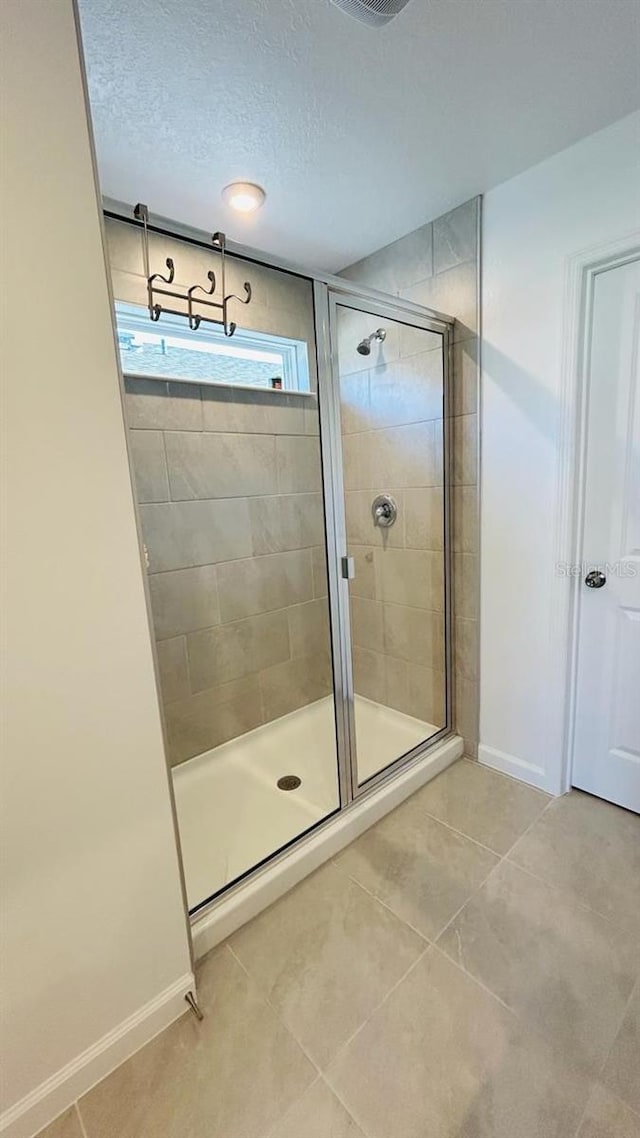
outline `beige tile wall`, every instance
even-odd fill
[[[369,357],[356,352],[358,341],[376,325],[371,316],[339,307],[338,326],[346,520],[349,551],[356,559],[356,575],[350,585],[355,692],[440,727],[445,724],[445,689],[442,430],[443,426],[443,378],[441,338],[428,332],[404,328],[390,321],[378,320],[388,334],[383,344],[375,345]],[[378,493],[390,493],[398,505],[396,524],[386,530],[373,524],[372,503]]]
[[[315,331],[310,282],[303,278],[253,263],[226,258],[226,293],[244,296],[243,281],[249,280],[252,291],[252,301],[246,306],[238,301],[231,302],[228,317],[244,329],[269,332],[313,343]],[[141,231],[126,223],[107,218],[105,224],[108,253],[115,297],[124,302],[147,305],[147,294]],[[211,270],[218,274],[218,288],[220,288],[219,256],[216,252],[185,242],[151,233],[149,237],[150,272],[165,272],[166,257],[173,257],[175,268],[174,288],[182,291],[195,283],[208,287],[207,273]],[[186,305],[172,299],[171,304],[186,313]],[[309,368],[315,375],[315,360],[310,352]]]
[[[151,586],[165,689],[171,695],[172,755],[175,762],[290,709],[329,689],[326,601],[323,640],[302,656],[293,653],[291,623],[288,627],[290,657],[281,661],[282,631],[266,624],[275,643],[268,664],[246,677],[235,677],[238,636],[253,646],[260,630],[251,619],[327,597],[321,497],[317,474],[317,406],[298,397],[142,381],[128,383],[127,405],[143,524],[151,559]],[[434,600],[441,563],[441,426],[438,422],[438,352],[425,345],[423,332],[391,327],[382,356],[360,357],[354,350],[359,338],[372,330],[367,316],[349,332],[349,349],[341,360],[349,541],[357,566],[354,594],[354,661],[359,692],[436,722],[442,711],[441,608]],[[477,753],[478,671],[477,581],[478,574],[477,447],[479,199],[475,199],[345,270],[342,275],[456,315],[454,338],[453,433],[454,668],[457,724],[470,755]],[[237,290],[248,276],[255,292],[251,305],[232,313],[246,327],[314,340],[313,316],[307,282],[262,267],[233,265],[230,286]],[[140,235],[120,223],[107,222],[116,297],[145,303]],[[237,622],[248,622],[237,634],[209,636],[206,642],[226,678],[215,688],[187,689],[190,644],[195,655],[204,643],[191,635]],[[151,268],[161,268],[168,254],[176,258],[176,279],[188,284],[206,274],[212,254],[156,236],[151,239]],[[385,488],[402,501],[402,524],[371,541],[370,498]],[[291,663],[304,658],[304,669]]]
[[[477,414],[479,377],[478,360],[479,313],[478,275],[480,255],[478,223],[481,199],[477,197],[343,271],[342,276],[456,316],[453,357],[453,483],[452,504],[454,580],[454,666],[456,727],[465,740],[466,754],[477,756],[478,724],[478,420]],[[405,538],[409,546],[433,542],[434,510],[438,510],[437,488],[432,488],[429,499],[423,490],[412,492],[404,488]],[[396,683],[391,671],[388,675],[369,647],[357,653],[368,690],[391,694]],[[351,470],[365,471],[368,480],[375,482],[394,474],[385,453],[362,456],[357,444],[351,444]],[[403,452],[414,447],[421,453],[423,465],[428,462],[429,440],[426,432],[403,428],[393,441],[402,442]],[[375,556],[367,563],[365,553],[359,558],[363,569],[359,586],[368,597],[375,597]],[[418,674],[406,667],[396,684],[403,695],[418,682]],[[404,333],[406,353],[410,347],[409,334]],[[363,379],[349,381],[353,391]],[[402,390],[393,399],[402,405]]]
[[[238,392],[234,402],[227,391],[155,380],[125,380],[125,400],[143,534],[148,556],[150,593],[171,762],[176,764],[327,694],[331,691],[328,611],[318,435],[307,434],[313,398],[284,393]],[[241,430],[214,429],[216,424],[241,426]]]
[[[329,632],[317,401],[316,396],[129,378],[125,382],[125,405],[143,534],[148,556],[150,592],[171,761],[174,765],[330,693],[331,687]],[[310,371],[315,385],[314,322],[310,282],[266,268],[229,262],[228,290],[240,292],[243,279],[251,279],[253,302],[230,313],[242,326],[308,341]],[[139,230],[108,220],[107,235],[116,298],[145,305],[146,295]],[[161,270],[168,255],[176,261],[176,283],[187,285],[206,279],[207,270],[216,267],[217,255],[177,241],[151,235],[151,270]]]

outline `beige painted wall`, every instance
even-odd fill
[[[476,757],[478,746],[479,667],[478,604],[479,589],[478,494],[479,291],[478,287],[480,252],[478,219],[481,199],[475,198],[346,269],[340,274],[350,279],[439,310],[457,318],[454,329],[452,409],[453,415],[452,528],[454,581],[453,615],[454,619],[454,667],[456,730],[464,737],[466,754]]]
[[[7,286],[3,308],[3,570],[2,923],[2,1112],[9,1109],[76,1060],[80,1063],[71,1099],[82,1089],[82,1057],[107,1034],[191,973],[130,480],[97,198],[71,0],[3,0],[2,16],[3,196],[3,270]],[[30,1115],[32,1131],[64,1106],[64,1085]]]
[[[170,758],[175,765],[326,695],[331,691],[329,630],[321,482],[318,409],[315,395],[127,378],[125,408],[129,428],[143,535],[148,552],[150,589]],[[229,260],[232,288],[249,278],[254,292],[250,306],[235,305],[232,314],[239,326],[307,341],[311,373],[315,384],[315,343],[311,282],[260,266]],[[106,220],[114,288],[118,299],[146,304],[140,231],[123,223]],[[219,256],[170,238],[152,241],[151,268],[156,271],[170,255],[186,284],[203,279]]]

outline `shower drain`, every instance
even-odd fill
[[[286,775],[278,779],[277,786],[280,790],[287,791],[291,791],[297,789],[301,784],[301,779],[295,775]]]

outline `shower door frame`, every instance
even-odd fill
[[[397,774],[449,735],[454,723],[452,653],[451,471],[452,467],[451,392],[453,318],[431,313],[408,302],[392,299],[338,278],[314,278],[314,297],[319,405],[332,644],[334,688],[339,776],[340,810],[361,798]],[[444,619],[445,724],[442,728],[362,782],[358,782],[358,772],[350,611],[349,578],[342,570],[348,559],[343,468],[337,318],[337,307],[344,307],[434,333],[442,336],[443,392]]]
[[[451,396],[453,317],[330,274],[311,270],[231,240],[227,242],[227,255],[306,279],[312,285],[318,374],[317,391],[319,412],[325,535],[329,588],[328,600],[331,626],[333,696],[335,708],[339,804],[333,811],[269,855],[190,912],[188,908],[180,834],[171,769],[169,764],[151,605],[142,551],[141,565],[165,746],[165,758],[186,918],[193,935],[197,923],[201,928],[219,913],[221,934],[208,943],[209,949],[264,906],[255,904],[255,892],[264,876],[284,863],[298,850],[302,859],[316,836],[326,832],[341,818],[350,814],[349,805],[359,810],[364,800],[414,767],[431,751],[454,735],[454,700],[452,664],[452,611],[451,472],[452,467]],[[346,555],[346,544],[337,346],[335,338],[335,310],[338,303],[443,335],[443,465],[445,545],[445,640],[446,726],[358,786],[353,709],[353,691],[348,586],[340,571],[340,557]],[[150,213],[149,231],[180,240],[211,251],[211,236],[201,229]],[[104,216],[140,229],[129,204],[104,197]],[[140,520],[136,504],[137,528],[143,550]],[[237,917],[245,903],[247,911],[242,921]],[[291,860],[291,873],[297,881],[295,865]],[[291,884],[271,895],[272,901]]]

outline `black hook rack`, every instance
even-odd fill
[[[186,316],[189,328],[195,332],[203,322],[223,326],[225,336],[232,336],[237,328],[236,322],[228,319],[228,304],[233,301],[246,305],[251,301],[252,291],[250,283],[245,281],[243,285],[245,297],[226,293],[226,276],[225,267],[226,239],[225,234],[219,231],[212,235],[212,247],[220,256],[221,299],[217,301],[205,299],[216,295],[216,273],[212,270],[207,272],[208,287],[198,284],[191,285],[185,293],[172,289],[175,276],[175,264],[173,258],[168,257],[165,262],[168,276],[158,272],[150,274],[148,229],[149,211],[145,204],[139,202],[134,209],[134,217],[142,223],[144,270],[147,282],[147,294],[150,319],[156,323],[163,314]],[[186,310],[165,306],[157,297],[167,297],[181,301],[186,305]],[[212,309],[218,312],[219,316],[208,315],[195,309]]]

